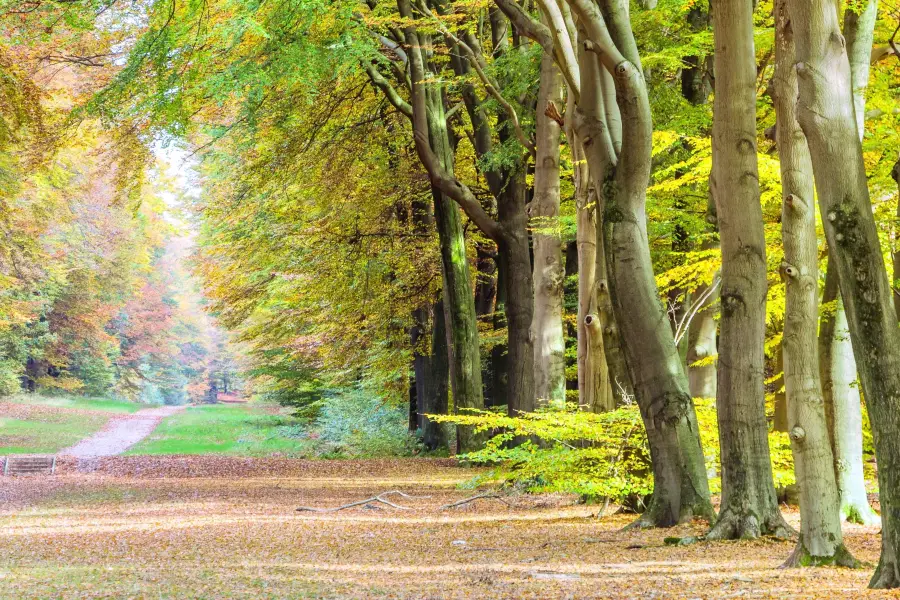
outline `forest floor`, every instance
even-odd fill
[[[0,598],[647,598],[829,598],[892,597],[896,594],[866,590],[872,567],[854,571],[828,568],[783,570],[778,568],[792,550],[792,542],[766,539],[748,542],[699,543],[681,547],[665,546],[664,537],[702,534],[700,524],[663,530],[623,531],[631,515],[596,516],[599,507],[574,504],[573,497],[551,495],[490,497],[450,509],[443,506],[478,493],[458,487],[480,471],[456,467],[452,460],[416,459],[345,461],[210,457],[162,457],[132,456],[101,458],[93,473],[78,473],[73,462],[62,461],[59,476],[0,478]],[[858,559],[877,561],[880,540],[877,528],[846,526],[846,541]],[[423,498],[384,497],[408,511],[376,502],[338,512],[297,512],[299,505],[325,509],[360,500],[393,489]],[[787,517],[796,527],[797,511],[787,511]]]

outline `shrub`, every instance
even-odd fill
[[[363,388],[354,388],[340,391],[322,400],[313,428],[320,439],[332,443],[336,453],[352,456],[396,456],[413,454],[419,444],[415,437],[409,434],[407,407],[403,405],[393,405],[372,392]]]
[[[619,502],[634,501],[652,492],[652,474],[649,449],[639,411],[635,405],[628,405],[611,412],[596,414],[582,411],[572,402],[562,408],[548,408],[514,417],[499,412],[470,411],[463,415],[432,416],[437,421],[476,426],[477,431],[500,431],[489,440],[484,449],[459,457],[472,462],[497,466],[486,479],[505,484],[521,485],[532,492],[550,492],[557,491],[577,493],[586,499],[609,499]],[[713,399],[698,399],[696,403],[698,422],[706,463],[710,470],[710,490],[715,493],[721,490],[717,420]],[[788,435],[780,433],[771,433],[770,444],[775,482],[780,487],[794,483],[793,465]],[[510,442],[517,437],[530,440],[512,447]]]
[[[7,360],[0,360],[0,396],[12,395],[21,391],[21,377],[24,370],[18,362],[6,359]]]

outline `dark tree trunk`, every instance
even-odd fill
[[[498,204],[498,220],[505,233],[498,247],[504,266],[504,282],[506,286],[506,316],[508,332],[508,353],[507,364],[508,386],[507,406],[510,414],[518,412],[529,412],[534,410],[534,369],[533,342],[530,331],[533,314],[533,284],[525,206],[525,192],[524,173],[510,178]]]

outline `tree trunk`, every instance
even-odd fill
[[[435,219],[439,236],[443,278],[443,300],[450,367],[450,378],[455,410],[484,408],[479,343],[475,307],[464,233],[459,208],[454,201],[433,186]],[[453,172],[454,157],[444,114],[443,98],[439,87],[430,85],[425,89],[429,115],[428,125],[430,145],[442,168],[449,173]],[[457,430],[457,444],[460,451],[465,452],[476,450],[482,442],[471,427],[459,426]]]
[[[508,333],[507,368],[507,406],[510,416],[519,412],[530,412],[534,410],[535,393],[534,382],[534,344],[531,335],[531,325],[534,311],[532,273],[525,207],[525,189],[524,174],[519,173],[509,178],[498,203],[498,220],[504,233],[498,244],[504,272],[504,282],[506,286],[506,317]]]
[[[863,390],[871,419],[877,456],[883,527],[881,560],[869,585],[878,588],[900,587],[900,405],[900,333],[892,303],[891,292],[870,201],[850,82],[850,67],[833,2],[826,0],[789,0],[797,52],[800,99],[799,121],[809,143],[825,232],[836,266]]]
[[[448,394],[449,360],[445,323],[443,301],[439,301],[431,307],[417,309],[414,314],[415,324],[411,332],[411,340],[414,350],[415,391],[417,408],[417,427],[422,433],[423,445],[430,451],[448,445],[444,426],[425,417],[426,414],[446,414],[448,410]],[[427,353],[422,353],[422,339],[431,323],[430,346]]]
[[[868,85],[871,57],[874,35],[874,28],[877,17],[877,0],[862,0],[857,6],[848,8],[845,12],[844,21],[844,32],[849,64],[855,117],[858,131],[861,137],[865,127],[865,92]]]
[[[773,429],[777,432],[789,432],[788,402],[785,385],[784,362],[784,351],[783,342],[776,348],[775,367],[775,371],[780,374],[773,384],[775,389],[774,398],[774,410]]]
[[[868,524],[880,523],[880,519],[868,504],[863,473],[861,415],[861,399],[857,381],[858,375],[843,302],[837,291],[837,274],[829,258],[826,267],[826,290],[834,294],[828,301],[838,300],[834,315],[824,321],[823,332],[830,331],[832,336],[819,341],[827,346],[827,353],[820,358],[825,366],[822,379],[835,462],[834,468],[840,493],[841,514],[846,520]],[[857,130],[861,141],[864,132],[865,90],[867,86],[874,25],[877,9],[875,1],[868,1],[858,14],[850,10],[845,12],[844,31],[846,36]]]
[[[605,324],[598,305],[597,255],[596,196],[589,190],[590,176],[584,161],[580,140],[571,128],[567,133],[575,164],[576,190],[578,269],[578,354],[579,405],[592,412],[605,412],[615,409],[616,403],[608,366],[603,329]],[[606,288],[605,278],[601,284]]]
[[[591,320],[599,320],[608,372],[608,376],[614,399],[631,402],[634,396],[631,378],[626,364],[620,330],[614,313],[607,273],[607,264],[601,226],[597,224],[600,207],[603,180],[610,169],[622,142],[621,119],[615,97],[615,87],[611,76],[601,64],[595,53],[587,51],[583,44],[579,44],[578,53],[583,93],[575,108],[572,128],[582,148],[578,155],[586,161],[594,195],[587,202],[596,204],[593,221],[596,237],[592,245],[596,258],[594,270],[594,296],[591,300],[593,308],[588,314],[596,313]],[[587,39],[587,33],[580,30],[579,39]]]
[[[880,518],[869,506],[863,469],[863,450],[861,397],[856,364],[845,311],[838,295],[838,309],[835,314],[834,335],[830,357],[830,365],[832,392],[832,433],[835,471],[840,498],[840,509],[842,518],[850,522],[868,525],[880,524]]]
[[[836,302],[836,309],[822,316],[820,323],[818,344],[825,410],[834,459],[834,468],[840,499],[840,512],[842,520],[869,525],[880,524],[880,517],[871,509],[868,500],[863,470],[862,423],[861,400],[857,370],[845,312],[839,291],[837,273],[829,255],[822,303]]]
[[[544,53],[542,60],[539,94],[536,113],[536,149],[533,199],[529,206],[532,222],[534,253],[534,314],[532,326],[534,345],[534,375],[535,395],[539,403],[562,405],[565,401],[565,340],[563,328],[563,299],[564,267],[562,259],[562,242],[559,234],[560,180],[559,160],[560,150],[560,124],[546,114],[551,102],[557,109],[562,107],[562,76],[552,57]]]
[[[793,34],[785,0],[775,0],[776,41],[776,62],[774,80],[777,126],[776,141],[779,155],[783,190],[782,229],[784,256],[781,272],[786,288],[784,331],[781,349],[787,405],[787,416],[800,501],[801,527],[797,546],[786,564],[796,566],[835,564],[854,567],[858,564],[843,544],[833,457],[824,408],[817,351],[818,315],[818,242],[816,232],[813,173],[807,143],[797,120],[797,83]]]
[[[892,271],[893,277],[893,295],[895,310],[898,320],[900,320],[900,297],[897,292],[900,287],[900,196],[898,196],[898,200],[893,231]],[[891,175],[900,189],[900,158],[892,168]]]
[[[765,411],[764,368],[767,281],[764,231],[759,189],[756,145],[756,67],[753,34],[753,4],[744,0],[712,0],[715,49],[716,92],[714,105],[712,193],[716,203],[722,251],[721,311],[717,393],[717,403],[722,469],[722,500],[718,521],[706,537],[713,539],[754,538],[763,535],[789,536],[790,530],[779,510],[773,482]]]
[[[647,431],[654,473],[654,492],[648,509],[635,524],[639,526],[668,526],[697,517],[712,519],[713,515],[694,407],[665,311],[660,301],[652,267],[646,224],[645,204],[651,164],[652,123],[648,96],[628,16],[627,4],[620,0],[601,0],[599,8],[588,0],[569,0],[606,71],[615,74],[616,107],[621,111],[621,144],[615,144],[614,125],[606,116],[601,70],[585,54],[585,44],[579,44],[581,71],[581,96],[576,117],[594,183],[601,192],[602,224],[598,241],[605,248],[612,302],[634,391]]]

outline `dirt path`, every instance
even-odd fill
[[[120,454],[142,440],[152,432],[162,419],[184,410],[185,406],[164,406],[159,408],[145,409],[132,414],[114,417],[97,433],[68,448],[62,450],[57,454],[84,458],[90,457],[111,456]]]
[[[0,599],[42,598],[253,599],[402,599],[407,600],[484,599],[839,598],[897,598],[896,592],[865,589],[873,569],[779,569],[795,543],[768,539],[746,542],[699,543],[682,547],[666,546],[665,537],[702,534],[701,524],[662,530],[622,531],[633,515],[595,516],[599,507],[575,504],[573,497],[550,495],[487,499],[450,509],[443,506],[477,493],[456,487],[480,471],[455,467],[447,460],[317,461],[182,456],[178,457],[108,457],[92,475],[68,471],[54,477],[0,480]],[[880,543],[878,529],[847,525],[844,540],[859,559],[876,562]],[[398,488],[416,498],[386,497],[407,511],[376,502],[333,513],[296,512],[297,506],[334,507]],[[796,528],[798,513],[790,509],[785,516]]]

